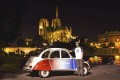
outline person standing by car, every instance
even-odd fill
[[[81,47],[79,46],[80,42],[80,40],[75,43],[76,46],[74,50],[75,52],[76,61],[77,67],[77,71],[75,72],[78,76],[82,75],[80,76],[84,76],[84,73],[83,70],[84,72],[83,67],[83,51]]]

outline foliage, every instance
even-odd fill
[[[43,46],[43,42],[45,40],[41,37],[43,36],[37,35],[35,35],[32,41],[32,47],[42,47]]]

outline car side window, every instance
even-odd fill
[[[52,51],[50,58],[60,58],[60,56],[59,51],[54,51],[53,53]]]
[[[43,53],[45,54],[42,55],[42,58],[48,58],[48,56],[50,52],[51,51],[47,51]]]
[[[69,54],[65,51],[62,51],[61,56],[63,58],[70,58]]]

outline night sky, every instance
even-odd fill
[[[33,36],[38,34],[38,30],[39,24],[38,26],[39,21],[41,18],[45,18],[49,20],[49,21],[51,25],[51,20],[55,18],[55,13],[56,5],[58,5],[59,17],[61,20],[63,26],[71,26],[73,30],[73,35],[76,36],[87,36],[89,39],[96,40],[98,35],[104,33],[106,32],[104,31],[119,31],[120,29],[120,7],[119,2],[107,1],[103,0],[105,1],[98,0],[94,1],[88,0],[67,0],[23,0],[22,3],[19,4],[19,9],[24,8],[21,13],[22,13],[21,17],[20,26],[20,31],[23,37],[33,37]]]

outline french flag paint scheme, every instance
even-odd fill
[[[75,59],[62,59],[61,62],[61,68],[64,70],[75,70],[76,68],[76,63]]]
[[[76,70],[76,60],[74,59],[62,59],[58,58],[60,59],[56,58],[54,59],[45,59],[38,62],[33,69],[34,70]]]

